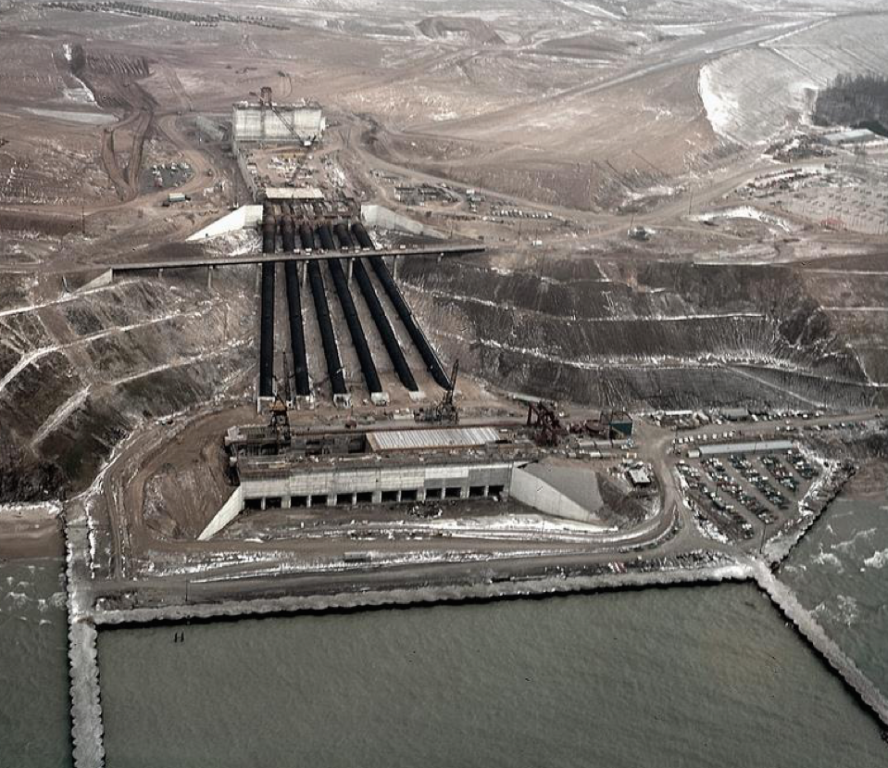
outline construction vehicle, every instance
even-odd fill
[[[433,408],[428,409],[422,408],[415,411],[414,416],[416,422],[450,424],[459,424],[459,412],[454,400],[455,390],[459,367],[459,361],[456,359],[449,378],[449,386],[446,390],[440,402]]]

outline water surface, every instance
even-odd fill
[[[179,627],[105,630],[99,635],[108,768],[154,765],[199,766],[424,766],[585,766],[737,766],[873,766],[888,765],[888,751],[876,723],[752,585],[724,585],[511,601],[255,620],[184,627],[185,643],[173,642]]]
[[[50,768],[72,766],[70,738],[69,683],[67,668],[67,627],[64,588],[62,582],[63,561],[43,560],[28,564],[16,562],[0,564],[0,768]]]
[[[805,607],[813,611],[824,628],[880,690],[888,697],[888,502],[839,500],[829,508],[793,552],[779,577],[792,587]]]

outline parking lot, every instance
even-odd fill
[[[730,454],[723,457],[712,457],[680,461],[677,468],[686,483],[686,495],[697,513],[702,529],[717,538],[735,541],[751,540],[764,527],[781,524],[798,513],[798,503],[805,495],[819,472],[796,448],[787,451],[761,454]]]

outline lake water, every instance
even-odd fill
[[[826,631],[845,651],[871,680],[888,696],[888,499],[881,503],[858,501],[839,501],[832,505],[802,541],[781,570],[780,578],[792,587],[805,607],[813,611]]]
[[[197,625],[105,630],[100,633],[100,663],[109,768],[136,766],[493,766],[853,766],[888,765],[888,748],[876,723],[752,584],[617,592],[524,600],[248,620]],[[0,768],[71,766],[64,599],[59,561],[0,564]],[[888,691],[888,511],[880,504],[840,502],[832,507],[796,550],[780,574],[873,681]],[[185,643],[173,643],[174,633],[185,631]]]
[[[722,585],[471,604],[253,620],[192,626],[109,630],[100,634],[100,657],[109,768],[152,765],[215,766],[564,766],[885,766],[888,750],[876,723],[752,585]],[[185,643],[174,643],[174,632],[185,630]]]
[[[72,764],[70,739],[69,688],[67,665],[67,626],[61,561],[39,561],[32,564],[10,563],[0,565],[0,768],[37,768],[66,767]]]

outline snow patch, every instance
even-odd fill
[[[792,231],[796,228],[785,219],[762,211],[751,206],[742,206],[734,208],[710,212],[691,217],[691,221],[708,222],[724,219],[748,219],[757,221],[764,224],[777,227],[786,232]]]
[[[705,108],[708,120],[716,134],[731,141],[735,141],[729,130],[734,121],[734,116],[740,109],[740,104],[731,94],[719,87],[715,79],[713,68],[707,65],[701,68],[698,83],[698,92]]]

